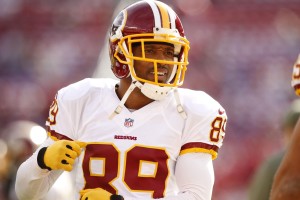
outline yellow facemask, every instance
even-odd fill
[[[189,42],[186,38],[179,36],[171,34],[164,34],[147,33],[143,34],[135,34],[126,36],[121,38],[118,44],[117,50],[115,52],[114,56],[119,62],[123,64],[128,64],[132,78],[138,81],[164,87],[177,87],[182,85],[184,80],[186,69],[187,71],[188,59],[188,52],[190,48]],[[175,55],[173,61],[155,59],[151,58],[147,58],[145,54],[145,43],[166,43],[174,45],[174,53]],[[154,69],[154,81],[148,80],[137,76],[134,69],[134,60],[149,62],[153,63]],[[171,75],[171,79],[166,83],[162,83],[158,81],[158,63],[161,64],[173,65],[173,71]],[[137,43],[141,45],[142,51],[142,56],[140,57],[134,56],[132,52],[132,46]],[[125,56],[126,60],[122,59],[118,56],[119,52]]]

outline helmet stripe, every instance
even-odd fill
[[[168,6],[167,7],[168,12],[170,19],[170,23],[171,27],[169,28],[174,29],[176,28],[176,22],[175,24],[176,18],[177,17],[175,12]]]
[[[155,2],[158,7],[161,14],[162,26],[164,28],[171,28],[170,25],[170,21],[168,11],[166,8],[165,4],[162,3],[158,1],[155,1]]]
[[[147,0],[146,1],[150,6],[152,10],[154,17],[155,23],[155,27],[159,27],[159,28],[163,27],[161,25],[160,13],[158,9],[158,8],[154,2],[155,1],[150,0],[152,1]]]

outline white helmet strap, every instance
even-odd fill
[[[177,106],[177,110],[180,115],[181,115],[184,120],[188,119],[187,118],[187,116],[186,112],[185,112],[181,102],[177,88],[175,89],[174,90],[174,94]]]
[[[130,86],[125,93],[120,102],[114,111],[109,117],[110,120],[118,114],[120,114],[123,109],[125,103],[129,96],[132,92],[136,86],[133,82],[132,82]]]
[[[109,117],[110,121],[111,120],[117,115],[121,113],[124,107],[124,105],[129,96],[136,87],[140,89],[143,94],[149,98],[156,100],[161,100],[167,96],[168,92],[172,90],[173,88],[164,87],[160,87],[155,85],[147,84],[149,83],[141,84],[141,83],[137,81],[133,81],[128,89],[125,93],[120,102],[114,111]],[[182,104],[181,103],[177,88],[174,89],[174,94],[177,106],[177,110],[180,115],[181,115],[183,119],[187,119],[187,115],[183,108]]]

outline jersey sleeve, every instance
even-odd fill
[[[40,199],[46,199],[43,197],[47,196],[48,191],[49,191],[54,183],[62,173],[62,170],[52,170],[50,171],[46,169],[42,169],[38,166],[37,159],[38,153],[41,148],[48,146],[54,142],[49,138],[33,153],[34,154],[21,164],[18,169],[16,174],[15,187],[15,191],[17,196],[19,200],[24,200],[33,199],[31,200]]]
[[[49,116],[46,122],[46,126],[50,137],[55,140],[59,140],[63,139],[70,140],[74,140],[78,137],[77,132],[79,124],[81,112],[84,107],[84,99],[91,87],[91,79],[85,79],[75,83],[74,83],[66,87],[59,90],[56,95],[50,107],[49,112]]]
[[[179,193],[175,196],[170,196],[158,199],[161,200],[192,200],[196,199],[203,200],[211,199],[212,195],[213,187],[215,178],[214,177],[214,173],[212,160],[210,155],[201,153],[196,154],[187,154],[179,157],[177,162],[175,171],[177,183],[179,189]]]
[[[70,116],[69,105],[64,103],[62,97],[65,91],[60,90],[55,97],[53,102],[50,107],[49,116],[46,122],[46,126],[48,130],[48,134],[49,136],[46,141],[43,142],[31,157],[29,157],[26,161],[22,163],[18,169],[16,176],[16,182],[15,186],[16,194],[20,200],[31,199],[44,199],[50,189],[54,183],[61,174],[63,170],[53,170],[41,169],[37,162],[38,154],[41,148],[46,147],[53,144],[53,140],[57,140],[64,139],[71,140],[73,132],[72,129],[73,125]]]
[[[72,140],[72,139],[74,135],[73,126],[74,128],[74,122],[71,118],[72,114],[70,108],[69,110],[70,105],[68,105],[63,101],[62,96],[63,94],[60,90],[56,95],[50,107],[49,112],[49,116],[46,122],[46,126],[48,133],[49,136],[54,140],[62,140],[60,139]]]
[[[217,158],[219,148],[221,147],[225,136],[225,131],[227,120],[227,116],[224,108],[216,101],[212,98],[206,94],[199,97],[196,97],[190,105],[188,116],[189,116],[185,126],[183,138],[183,143],[180,151],[180,155],[188,153],[193,153],[198,152],[207,153],[211,154],[213,159]]]

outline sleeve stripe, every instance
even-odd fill
[[[207,153],[211,154],[213,159],[216,159],[218,154],[219,147],[218,147],[215,145],[210,145],[205,143],[197,142],[192,142],[194,143],[189,143],[185,144],[181,147],[180,154],[181,155],[188,153],[196,153],[198,152]]]
[[[67,140],[72,141],[74,140],[66,136],[56,132],[53,130],[51,130],[49,126],[46,126],[47,132],[50,138],[51,137],[54,141],[61,140]]]

